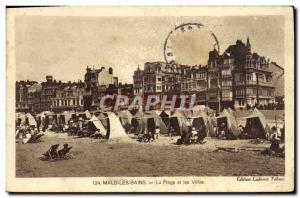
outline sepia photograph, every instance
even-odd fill
[[[7,190],[11,192],[292,192],[294,188],[294,28],[293,7],[40,7],[30,8],[7,8],[7,170]]]

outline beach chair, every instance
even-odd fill
[[[65,158],[69,153],[72,147],[73,146],[69,147],[65,147],[62,149],[58,151],[59,158]]]
[[[52,145],[49,150],[44,153],[43,155],[44,155],[47,160],[48,156],[50,159],[51,160],[52,160],[59,157],[59,155],[57,151],[57,150],[59,146],[59,144],[54,144],[56,145]]]
[[[41,141],[41,137],[45,135],[42,133],[37,133],[39,134],[32,135],[28,142],[26,143],[33,143],[40,142]]]

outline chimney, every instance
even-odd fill
[[[109,69],[109,74],[113,74],[113,70],[110,66]]]

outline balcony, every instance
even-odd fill
[[[271,82],[258,82],[259,85],[264,86],[273,87],[273,83]]]
[[[236,86],[245,85],[245,82],[243,81],[236,81],[235,84]]]

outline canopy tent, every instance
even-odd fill
[[[250,113],[253,115],[246,117],[245,133],[251,138],[257,138],[266,139],[267,137],[271,137],[271,134],[272,132],[266,120],[264,115],[258,110],[256,108]]]
[[[232,134],[235,138],[239,136],[240,135],[240,131],[238,130],[238,126],[237,121],[232,111],[224,109],[220,116],[216,117],[216,121],[218,129],[224,130],[226,135],[228,135]]]
[[[94,131],[99,130],[99,131],[102,136],[106,136],[107,132],[107,131],[99,119],[94,115],[93,115],[88,123],[88,127],[89,131]]]
[[[118,117],[113,112],[109,112],[108,114],[107,112],[108,124],[109,122],[108,126],[109,126],[107,130],[106,137],[108,139],[129,138],[125,131],[121,124],[121,123]]]

